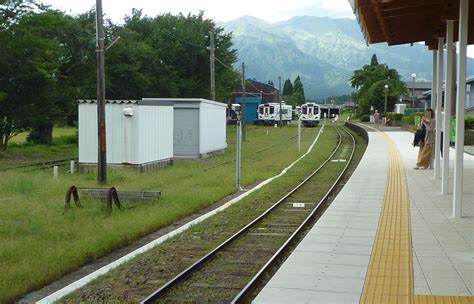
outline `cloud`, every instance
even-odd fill
[[[112,19],[115,22],[121,22],[126,15],[130,15],[132,8],[143,9],[143,13],[149,16],[155,16],[164,13],[170,12],[176,14],[182,12],[183,14],[194,13],[204,10],[206,17],[211,18],[217,21],[227,21],[238,18],[244,15],[251,15],[270,22],[275,22],[289,19],[294,16],[300,16],[304,15],[319,16],[354,17],[350,11],[350,6],[347,0],[294,0],[290,1],[276,0],[243,0],[236,2],[208,0],[183,0],[163,1],[143,0],[127,1],[103,0],[103,10],[107,17]],[[50,4],[54,7],[72,13],[81,13],[90,9],[95,5],[95,1],[91,0],[75,1],[53,0],[45,0],[45,2]]]

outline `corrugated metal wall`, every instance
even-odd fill
[[[95,104],[88,104],[84,103],[79,105],[79,163],[97,163],[97,156],[98,152],[97,147],[97,109]]]
[[[106,104],[106,123],[107,155],[107,163],[112,164],[130,163],[131,164],[141,164],[171,158],[173,157],[173,106],[140,106],[128,104]],[[79,103],[79,163],[97,163],[97,104]],[[127,107],[133,108],[133,116],[124,116],[123,109]]]
[[[218,106],[202,102],[200,109],[200,128],[199,132],[200,144],[200,152],[201,154],[224,149],[227,147],[226,138],[226,107]]]
[[[138,156],[137,163],[145,163],[163,159],[173,158],[173,106],[139,106],[138,115],[136,121],[138,125],[138,133],[137,135],[140,139],[139,143],[136,147],[137,150],[135,154]]]

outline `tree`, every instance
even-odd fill
[[[209,43],[207,38],[209,31],[213,31],[215,35],[216,53],[216,85],[217,99],[226,99],[238,87],[239,77],[237,72],[229,69],[237,60],[236,50],[232,49],[231,34],[225,33],[223,28],[217,27],[213,20],[205,19],[202,11],[197,15],[177,15],[165,14],[152,18],[142,15],[141,10],[133,10],[131,16],[126,16],[124,26],[111,26],[109,33],[112,37],[121,36],[121,40],[108,54],[106,58],[107,96],[114,99],[129,99],[145,97],[195,97],[208,98],[210,94],[209,55],[207,48]]]
[[[364,65],[362,69],[356,70],[350,80],[351,87],[358,89],[357,97],[359,105],[359,110],[360,114],[369,114],[370,108],[372,106],[376,109],[380,110],[384,109],[384,88],[387,83],[389,88],[387,94],[387,109],[392,108],[394,104],[399,98],[400,95],[406,93],[406,85],[401,80],[401,78],[397,70],[389,68],[386,64],[374,64],[378,61],[374,53],[370,65]]]
[[[284,83],[283,90],[282,94],[285,95],[292,95],[293,93],[293,86],[290,79],[286,79]]]
[[[273,80],[268,80],[268,85],[272,86],[273,88],[274,86]]]
[[[293,88],[293,92],[292,96],[296,98],[299,104],[303,104],[304,103],[306,99],[305,98],[304,88],[299,75],[298,75],[294,82]]]
[[[378,61],[376,54],[374,53],[372,56],[371,60],[371,64],[369,65],[373,66],[377,66],[379,64]]]

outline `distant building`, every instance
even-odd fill
[[[279,102],[278,97],[279,97],[279,93],[278,89],[268,84],[263,83],[255,80],[247,79],[245,88],[246,90],[246,97],[256,97],[262,99],[262,103],[266,103]],[[238,91],[233,93],[231,99],[233,102],[237,98],[242,97],[242,92]]]
[[[474,93],[471,94],[471,88],[474,88],[474,75],[466,78],[466,83],[467,89],[466,87],[465,109],[467,115],[474,115]],[[431,87],[422,93],[421,99],[422,103],[426,102],[427,107],[432,107],[432,96]],[[456,90],[453,96],[453,105],[451,111],[453,115],[455,110],[456,96]],[[442,97],[442,106],[444,106],[444,86],[443,84]]]
[[[408,94],[400,96],[400,103],[407,104],[411,107],[412,107],[412,103],[414,102],[414,107],[417,108],[424,108],[424,104],[423,93],[427,91],[427,90],[431,90],[431,82],[415,82],[413,85],[413,81],[405,81],[405,84],[408,90]],[[413,98],[413,87],[414,89],[414,97],[416,98]]]
[[[246,82],[246,92],[245,96],[246,106],[245,123],[252,123],[257,117],[257,113],[258,105],[262,103],[270,103],[279,102],[279,91],[274,87],[268,84],[256,81],[257,80],[247,79]],[[243,95],[241,91],[233,93],[231,97],[231,103],[237,103],[242,104],[243,100]],[[235,115],[229,106],[228,115],[229,119],[228,119],[230,123],[234,123],[235,119],[236,119]]]

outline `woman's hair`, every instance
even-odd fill
[[[430,112],[431,116],[430,116],[432,119],[435,118],[435,114],[432,108],[428,108],[426,111],[426,112]]]

